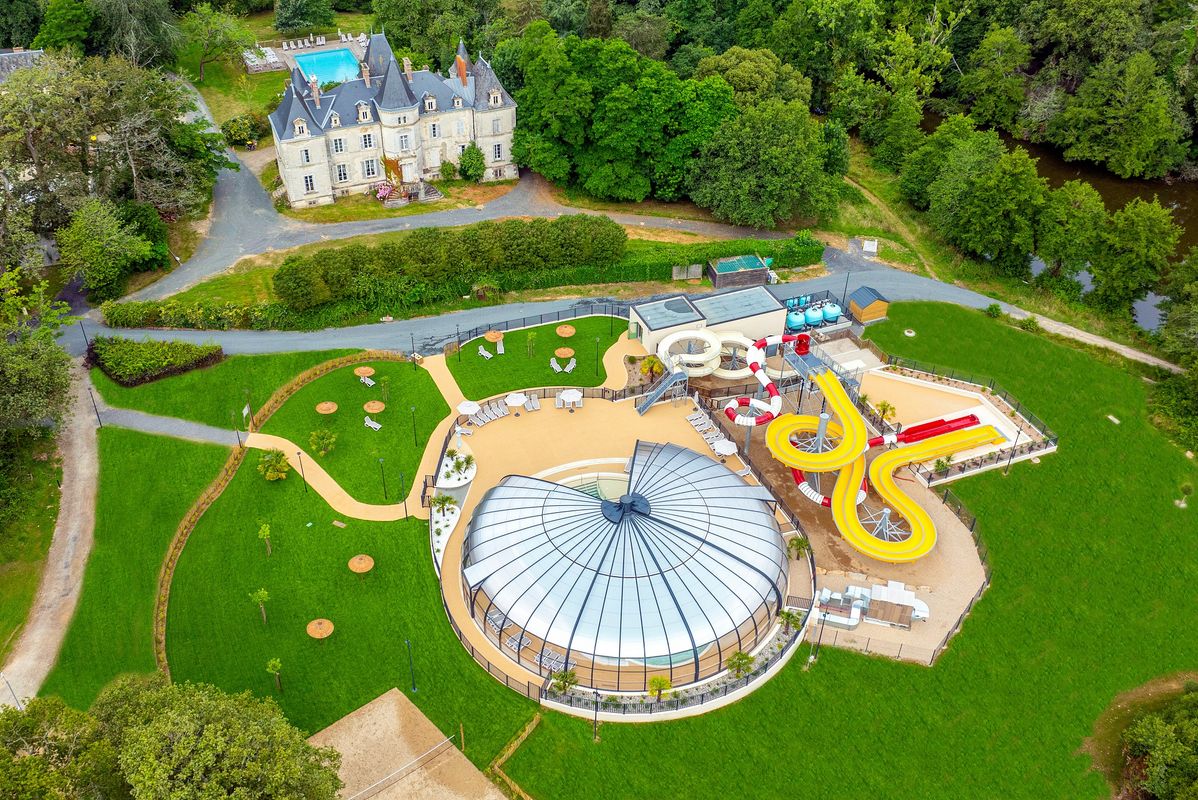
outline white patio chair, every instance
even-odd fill
[[[478,351],[478,355],[489,361],[493,357],[491,353],[483,346],[479,344]]]
[[[375,384],[374,380],[367,376],[361,376],[359,380],[369,388],[373,387]]]
[[[562,368],[558,362],[555,357],[550,359],[550,365],[555,373],[560,373],[563,371]]]
[[[571,358],[570,360],[564,369],[565,374],[571,373],[576,368],[577,363],[575,358]]]
[[[370,416],[366,416],[364,419],[364,425],[372,430],[377,431],[381,429],[381,424],[376,422],[377,421],[372,420]]]
[[[555,398],[555,408],[559,409],[563,409],[565,406],[565,404],[559,393]]]
[[[496,344],[497,354],[501,355],[505,353],[504,344],[503,340],[499,340]]]

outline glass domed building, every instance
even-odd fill
[[[628,467],[628,486],[618,498],[606,499],[554,481],[511,475],[487,492],[478,505],[467,529],[463,562],[463,589],[474,620],[504,653],[532,671],[545,675],[573,668],[582,686],[619,691],[646,691],[650,677],[664,674],[676,688],[720,673],[732,652],[753,650],[771,630],[774,618],[785,602],[788,562],[768,489],[748,485],[729,469],[708,457],[676,445],[639,442]]]

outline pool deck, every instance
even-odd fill
[[[295,50],[289,49],[285,51],[281,48],[281,42],[267,45],[273,47],[276,55],[282,60],[289,72],[297,66],[295,55],[308,55],[329,52],[340,49],[348,49],[360,63],[364,56],[364,49],[356,39],[350,42],[342,42],[334,36],[329,38],[325,45]],[[288,43],[297,40],[287,39]]]

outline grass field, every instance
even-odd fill
[[[630,726],[604,724],[599,745],[592,743],[589,722],[551,713],[504,768],[533,797],[752,797],[1081,798],[1105,798],[1107,787],[1079,749],[1112,697],[1153,677],[1198,664],[1198,638],[1188,632],[1198,610],[1193,542],[1195,511],[1175,508],[1181,482],[1198,476],[1194,465],[1149,424],[1144,406],[1148,384],[1124,368],[954,306],[931,304],[892,305],[890,321],[870,329],[871,337],[890,352],[995,377],[1060,435],[1060,450],[1036,464],[1018,463],[1007,477],[992,471],[952,486],[978,516],[994,571],[994,583],[933,669],[825,648],[814,670],[803,673],[799,658],[755,694],[732,707],[683,722]]]
[[[505,181],[482,184],[461,179],[436,181],[432,182],[445,196],[440,200],[407,204],[396,208],[387,208],[371,194],[355,194],[337,199],[335,203],[303,209],[284,208],[282,214],[302,221],[316,223],[333,223],[358,220],[403,217],[452,209],[482,205],[504,195],[514,187],[516,181]]]
[[[56,522],[59,500],[58,483],[61,479],[61,466],[57,457],[54,437],[47,435],[22,442],[14,451],[11,466],[0,477],[14,493],[5,500],[11,500],[0,517],[0,665],[4,661],[23,627],[39,583]]]
[[[376,369],[374,388],[367,388],[353,372],[354,366],[338,369],[311,382],[294,394],[264,425],[262,432],[286,437],[314,457],[351,496],[366,503],[395,502],[405,496],[413,481],[426,443],[435,427],[450,411],[429,373],[402,362],[381,361],[368,363]],[[318,457],[309,445],[309,434],[318,429],[332,430],[338,436],[334,449],[324,457]],[[383,426],[380,431],[365,428],[363,404],[371,400],[384,400],[383,378],[391,379],[386,389],[385,411],[369,415]],[[325,400],[336,402],[339,410],[330,415],[317,414],[314,406]],[[379,458],[383,458],[389,498],[384,498]]]
[[[99,433],[100,472],[94,545],[88,561],[79,602],[55,666],[42,689],[42,695],[58,695],[77,708],[87,708],[103,686],[119,674],[130,672],[152,672],[155,668],[152,625],[158,575],[168,545],[182,517],[201,491],[215,476],[230,452],[223,448],[105,426]]]
[[[315,493],[304,493],[298,480],[268,484],[247,464],[197,526],[182,556],[173,583],[168,624],[168,654],[175,680],[207,680],[231,691],[249,690],[265,695],[273,694],[273,683],[264,666],[271,657],[281,659],[284,695],[276,696],[291,722],[312,733],[395,686],[402,689],[447,736],[464,724],[467,754],[476,764],[485,765],[534,713],[534,704],[502,686],[476,665],[454,636],[443,611],[429,549],[427,523],[415,520],[379,524],[345,519],[345,529],[331,525],[337,517]],[[331,619],[336,631],[321,643],[306,636],[305,625],[317,616]],[[347,570],[347,561],[358,552],[372,555],[377,567],[363,580]],[[264,626],[249,594],[260,587],[269,590],[268,624]],[[259,520],[272,524],[273,554],[268,558],[256,534]],[[405,640],[411,640],[417,691],[412,693]]]
[[[230,357],[216,365],[131,388],[121,387],[97,369],[90,370],[93,383],[106,402],[115,407],[128,408],[195,421],[227,429],[243,428],[241,410],[248,401],[255,413],[274,391],[300,372],[337,356],[353,352],[349,350],[338,350],[259,355],[240,355]]]
[[[564,385],[585,387],[598,386],[607,378],[601,362],[602,355],[627,328],[627,323],[617,318],[601,317],[586,317],[504,333],[505,355],[486,360],[478,352],[479,345],[485,345],[488,351],[495,353],[495,346],[481,338],[463,343],[461,355],[447,357],[448,366],[467,398],[478,399],[523,388]],[[549,363],[556,349],[565,346],[576,350],[577,365],[571,374],[558,374],[552,370]],[[565,340],[556,334],[556,328],[562,323],[573,325],[577,331],[573,337]],[[569,359],[559,359],[564,368]],[[530,356],[529,335],[533,338]]]

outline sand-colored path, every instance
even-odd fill
[[[625,388],[628,382],[628,372],[623,360],[628,356],[646,356],[647,352],[639,340],[630,340],[626,331],[603,355],[602,361],[607,377],[601,387],[617,391]]]

